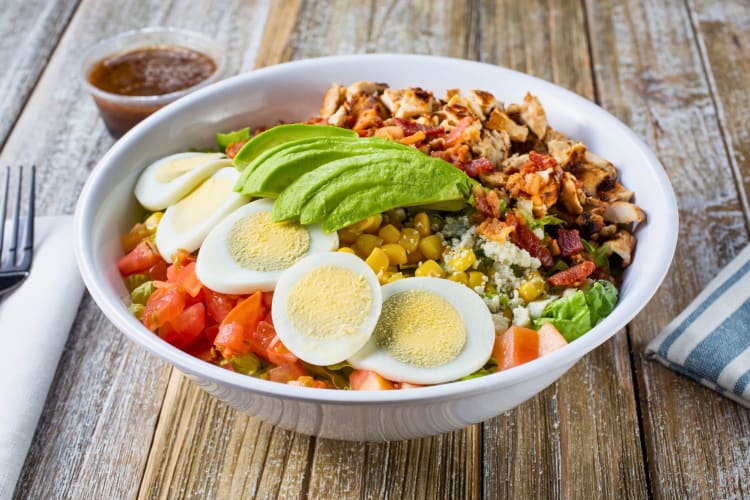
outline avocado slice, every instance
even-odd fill
[[[442,164],[434,162],[424,162],[422,158],[417,157],[412,161],[393,162],[383,165],[366,165],[356,170],[346,171],[320,187],[304,205],[299,215],[300,223],[307,224],[318,222],[324,219],[345,199],[352,194],[375,186],[389,184],[394,191],[404,193],[404,199],[431,199],[437,194],[449,189],[451,198],[463,198],[463,193],[458,184],[467,182],[452,173],[457,169],[448,165],[446,170]],[[414,175],[417,168],[420,175]]]
[[[244,182],[240,191],[243,195],[252,196],[277,197],[281,192],[300,176],[321,166],[332,161],[353,156],[377,153],[384,150],[404,151],[409,148],[395,142],[386,140],[375,141],[362,141],[358,139],[353,140],[341,138],[329,138],[307,141],[303,144],[281,150],[267,159],[254,170]]]
[[[453,200],[457,200],[457,204],[464,199],[462,192],[456,185],[448,185],[428,199],[413,195],[410,191],[405,192],[400,191],[390,184],[383,184],[360,191],[352,193],[343,200],[326,218],[322,225],[322,229],[329,233],[348,226],[369,216],[398,207],[419,206],[427,204]]]
[[[380,151],[375,153],[343,158],[324,164],[313,170],[302,175],[281,192],[275,202],[272,214],[274,221],[288,220],[299,216],[304,206],[317,190],[331,180],[349,170],[355,170],[367,165],[380,166],[386,166],[393,163],[414,161],[414,156],[412,152]],[[413,152],[419,155],[428,158],[418,151]]]
[[[255,136],[246,143],[234,158],[234,166],[241,171],[251,162],[261,154],[277,145],[301,139],[313,137],[348,137],[357,138],[358,134],[352,130],[343,128],[325,125],[291,124],[282,124],[271,128]]]

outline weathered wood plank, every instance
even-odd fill
[[[46,64],[66,27],[80,0],[48,0],[26,1],[11,1],[3,6],[3,13],[0,17],[0,53],[3,69],[0,74],[0,150],[4,144]]]
[[[740,498],[750,489],[750,443],[747,439],[750,416],[745,409],[658,365],[643,359],[642,352],[647,342],[677,314],[748,240],[746,223],[727,151],[688,10],[683,1],[646,2],[629,1],[618,3],[587,2],[598,91],[603,105],[627,123],[653,147],[668,172],[679,200],[680,210],[680,242],[670,273],[657,295],[631,325],[630,329],[640,396],[652,492],[656,497],[679,498]],[[747,107],[730,100],[739,106],[736,117],[746,113]],[[725,77],[714,69],[713,81]]]
[[[111,326],[91,300],[86,298],[74,324],[16,493],[19,498],[66,498],[93,495],[98,498],[132,498],[137,494],[170,371],[168,367],[129,342]],[[112,143],[91,100],[76,83],[82,50],[99,39],[126,30],[154,24],[168,25],[197,30],[214,36],[228,47],[228,73],[252,68],[262,32],[246,30],[247,23],[263,26],[270,2],[229,2],[219,9],[209,1],[103,3],[88,0],[81,3],[0,154],[0,164],[37,163],[39,214],[72,213],[81,188],[92,167]],[[45,58],[43,46],[38,57]]]
[[[584,358],[553,386],[523,405],[483,424],[484,432],[484,494],[492,498],[570,497],[601,496],[611,492],[619,498],[640,498],[646,496],[646,479],[641,447],[627,341],[623,331],[606,344]],[[476,31],[481,34],[476,43],[476,56],[486,62],[492,62],[547,79],[592,100],[595,96],[583,8],[579,2],[556,2],[533,0],[529,2],[498,1],[483,4],[478,16],[480,24]]]

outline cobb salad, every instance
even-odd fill
[[[394,89],[376,82],[358,82],[346,87],[334,83],[325,94],[319,115],[303,123],[218,132],[216,151],[188,151],[171,154],[145,167],[133,192],[145,214],[122,239],[124,255],[117,264],[129,293],[129,307],[145,326],[173,346],[229,370],[282,383],[317,388],[371,390],[412,388],[486,375],[525,363],[562,347],[589,331],[616,307],[619,285],[635,249],[634,229],[646,219],[632,193],[619,183],[616,167],[549,126],[540,100],[528,93],[522,103],[505,105],[488,92],[449,90],[442,99],[421,88]]]

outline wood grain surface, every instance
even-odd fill
[[[750,100],[745,87],[750,68],[750,6],[731,0],[664,0],[656,3],[631,0],[360,1],[264,0],[81,1],[13,0],[0,21],[0,58],[11,71],[1,72],[0,165],[35,161],[39,167],[41,214],[72,213],[86,176],[112,143],[93,104],[76,80],[81,53],[99,39],[131,28],[164,25],[200,30],[227,46],[227,75],[281,62],[325,55],[378,52],[422,53],[466,58],[506,66],[552,81],[596,102],[623,120],[655,150],[673,183],[680,207],[680,243],[667,279],[647,308],[621,333],[583,359],[550,388],[506,414],[456,432],[418,440],[387,443],[350,443],[312,438],[273,427],[231,409],[119,334],[87,295],[83,299],[16,491],[16,498],[638,498],[743,498],[750,493],[750,413],[741,407],[641,356],[645,346],[748,241],[750,170]]]

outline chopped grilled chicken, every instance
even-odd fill
[[[346,99],[351,100],[354,95],[360,93],[368,95],[373,95],[382,91],[388,88],[386,84],[368,81],[358,81],[346,88]]]
[[[487,186],[497,188],[502,188],[504,189],[507,183],[508,175],[504,172],[497,170],[492,171],[480,173],[479,177],[482,183]]]
[[[400,102],[404,94],[404,90],[400,89],[391,89],[389,88],[384,90],[381,96],[381,100],[390,112],[394,115],[397,113],[400,106]]]
[[[606,242],[610,254],[613,253],[621,257],[623,266],[624,267],[628,266],[631,262],[633,253],[636,243],[635,237],[629,232],[625,230],[621,230],[616,233],[614,237]]]
[[[527,93],[521,106],[520,115],[522,120],[537,137],[541,139],[545,137],[547,130],[547,119],[543,107],[537,98],[529,93]]]
[[[575,177],[569,172],[563,172],[561,185],[560,200],[565,210],[573,214],[581,214],[583,211],[583,203],[585,200],[585,195],[578,187],[579,184]]]
[[[489,117],[484,124],[485,128],[506,132],[512,141],[517,142],[525,142],[528,137],[528,128],[523,125],[519,125],[498,108],[494,108],[491,112]]]
[[[549,154],[553,156],[557,162],[563,169],[568,168],[569,165],[574,165],[580,162],[585,156],[586,148],[582,143],[564,140],[555,139],[546,141]]]
[[[405,90],[401,98],[399,107],[395,114],[396,118],[410,118],[418,116],[425,113],[431,113],[434,99],[432,93],[419,88],[410,88]]]
[[[604,190],[600,190],[598,194],[599,199],[610,202],[619,201],[632,202],[634,196],[633,192],[625,189],[619,182],[615,182],[611,189]]]
[[[490,161],[495,168],[500,168],[503,162],[508,156],[511,144],[509,135],[505,132],[501,131],[485,130],[481,132],[481,139],[471,146],[471,151],[481,158],[485,158]]]
[[[587,150],[585,154],[584,161],[593,166],[601,169],[607,172],[610,178],[616,180],[618,176],[617,169],[610,162]]]
[[[618,224],[625,224],[635,222],[643,222],[646,217],[644,212],[639,207],[632,203],[621,201],[616,201],[605,206],[605,210],[603,216],[606,221]]]
[[[581,184],[583,191],[589,196],[596,197],[599,187],[606,182],[610,182],[614,181],[609,171],[598,167],[587,161],[585,161],[572,166],[571,171],[576,177]]]
[[[321,118],[326,119],[330,118],[339,108],[341,104],[343,104],[345,97],[345,88],[342,86],[334,83],[326,92],[321,106],[320,113]]]
[[[529,160],[529,154],[520,154],[516,153],[503,161],[502,169],[507,172],[520,170]]]
[[[335,113],[331,115],[328,119],[328,124],[340,127],[344,127],[348,125],[351,120],[351,116],[347,104],[345,103],[338,108]]]
[[[466,99],[474,112],[474,113],[483,120],[487,117],[490,112],[499,104],[496,98],[489,92],[478,90],[468,90]]]

